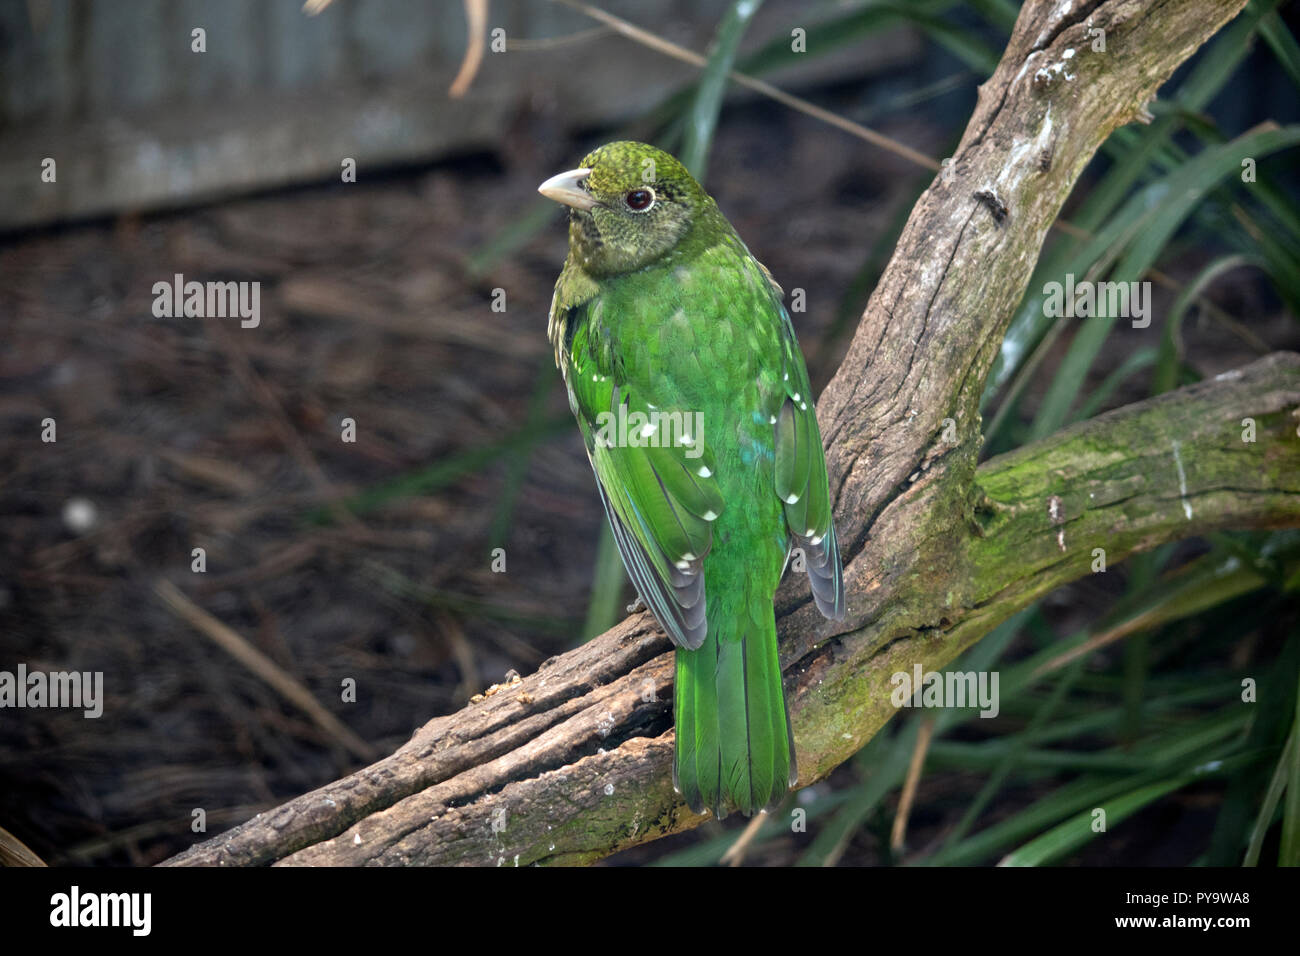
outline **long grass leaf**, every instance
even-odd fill
[[[680,158],[683,164],[699,181],[704,182],[708,156],[722,101],[740,42],[753,17],[761,7],[763,0],[734,0],[719,26],[695,95],[688,111],[685,139]]]
[[[1173,174],[1143,191],[1146,203],[1159,202],[1158,207],[1126,249],[1110,280],[1122,283],[1139,281],[1152,265],[1175,231],[1207,191],[1227,176],[1240,170],[1241,156],[1259,158],[1300,143],[1300,127],[1269,129],[1248,133],[1220,147],[1206,151]],[[1094,315],[1082,322],[1067,354],[1056,371],[1030,433],[1031,438],[1041,438],[1059,429],[1068,419],[1069,411],[1081,392],[1087,373],[1119,316]]]

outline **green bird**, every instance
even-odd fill
[[[676,158],[642,142],[615,142],[593,151],[575,168],[541,184],[540,193],[569,207],[569,252],[556,286],[547,328],[619,551],[637,592],[676,646],[674,786],[694,811],[751,813],[774,806],[798,777],[779,659],[772,599],[794,548],[801,549],[816,605],[827,618],[842,619],[845,597],[822,446],[807,372],[779,286],[750,252],[711,198]]]

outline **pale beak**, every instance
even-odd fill
[[[582,210],[590,210],[599,203],[587,192],[580,187],[580,183],[592,174],[592,169],[581,168],[557,174],[544,182],[538,187],[539,193],[557,202]]]

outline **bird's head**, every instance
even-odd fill
[[[570,207],[570,253],[590,275],[601,277],[637,271],[671,253],[691,232],[693,225],[715,208],[712,200],[680,162],[667,153],[644,143],[625,141],[603,145],[584,158],[579,168],[554,176],[539,187],[541,194]]]

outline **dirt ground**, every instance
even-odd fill
[[[547,130],[522,130],[499,151],[336,185],[320,185],[177,212],[68,227],[10,240],[0,247],[4,347],[0,350],[0,667],[105,672],[104,716],[90,721],[74,711],[6,712],[0,722],[0,822],[51,864],[152,864],[259,811],[360,767],[363,759],[176,613],[156,592],[167,581],[293,676],[375,752],[390,751],[427,719],[453,710],[513,669],[525,674],[581,637],[602,513],[545,336],[546,311],[566,240],[560,211],[540,212],[534,187],[603,137],[573,143]],[[846,295],[876,240],[928,176],[809,120],[761,106],[728,111],[712,159],[710,187],[743,237],[787,289],[805,288],[809,311],[794,317],[818,391],[829,379],[853,329],[835,316],[860,309],[870,288]],[[230,319],[154,318],[152,287],[179,272],[187,279],[260,280],[262,320],[255,330]],[[1294,327],[1246,283],[1224,282],[1215,297],[1274,347],[1296,346]],[[1209,374],[1254,358],[1247,346],[1217,328],[1188,325],[1195,358]],[[938,156],[946,135],[917,116],[886,126],[887,132]],[[1057,611],[1064,623],[1097,597],[1083,589]],[[1099,375],[1129,351],[1121,332]],[[939,825],[920,794],[916,826]],[[506,573],[493,573],[491,550],[505,547]],[[206,811],[207,835],[191,832],[194,809]],[[42,419],[56,420],[57,442],[41,441]],[[206,573],[191,571],[193,548],[206,550]],[[875,859],[868,838],[845,861]],[[341,440],[343,418],[355,420],[356,442]],[[356,680],[356,703],[340,699],[347,678]],[[622,859],[650,860],[664,849],[656,845]],[[505,289],[505,311],[493,311],[494,289]],[[359,504],[351,518],[338,502]]]

